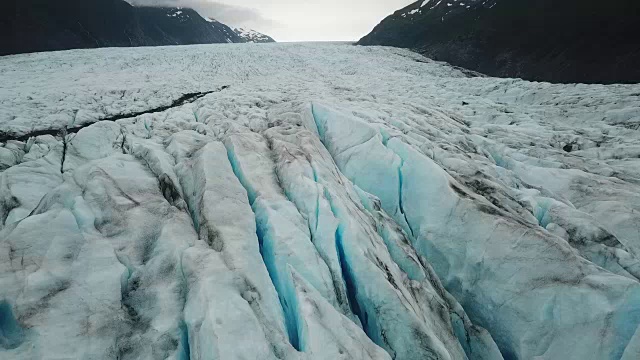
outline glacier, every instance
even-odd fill
[[[320,44],[241,44],[122,49],[79,50],[0,57],[0,358],[5,359],[451,359],[638,359],[640,348],[640,85],[549,84],[478,76],[399,48]]]

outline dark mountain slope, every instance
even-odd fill
[[[179,8],[164,8],[134,7],[122,0],[4,0],[0,6],[0,55],[30,52],[82,48],[133,46],[146,46],[211,43],[244,42],[231,28],[218,22],[210,22],[204,19],[195,10]]]
[[[456,1],[420,0],[386,18],[369,34],[358,42],[362,45],[386,45],[411,48],[429,57],[494,76],[519,77],[531,80],[558,82],[610,83],[619,82],[640,82],[640,7],[640,2],[633,0],[614,0],[606,2],[599,0],[476,0]]]

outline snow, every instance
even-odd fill
[[[401,49],[334,44],[227,44],[152,48],[80,50],[0,57],[0,126],[3,142],[0,147],[0,345],[3,359],[41,358],[300,359],[499,359],[504,358],[635,359],[640,350],[640,266],[640,136],[640,85],[559,85],[464,75],[461,71]],[[210,92],[196,100],[155,112],[144,111],[169,105],[186,94]]]
[[[261,33],[254,30],[248,29],[239,28],[235,28],[234,31],[235,31],[237,35],[246,40],[246,42],[253,43],[268,42],[269,38],[269,37]]]
[[[416,8],[411,10],[406,13],[401,14],[401,16],[405,17],[408,15],[413,15],[417,13],[421,13],[421,8],[422,8],[427,5],[430,1],[431,0],[423,0],[421,4]],[[416,6],[418,3],[419,2],[416,2]],[[437,4],[436,5],[437,7]]]
[[[181,19],[181,21],[184,21],[184,17],[190,17],[186,14],[184,14],[184,13],[181,9],[183,8],[174,8],[176,9],[171,9],[167,14],[167,16],[171,17],[175,17]]]

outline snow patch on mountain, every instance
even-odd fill
[[[246,42],[253,43],[268,43],[275,42],[274,39],[266,35],[251,29],[247,30],[242,28],[235,28],[234,30],[241,38],[246,40]]]
[[[267,35],[261,33],[254,30],[249,29],[237,28],[231,28],[235,34],[242,42],[251,43],[271,43],[276,41]],[[220,23],[216,20],[211,18],[205,17],[206,21],[212,23]]]
[[[400,16],[405,18],[413,16],[429,14],[430,11],[440,7],[439,6],[443,0],[439,0],[427,9],[422,9],[427,5],[432,3],[431,0],[424,0],[422,1],[418,1],[400,10]],[[444,10],[443,15],[450,15],[453,10],[457,9],[456,5],[467,10],[475,6],[484,6],[492,8],[498,0],[470,0],[464,1],[454,0],[451,2],[446,2],[442,5],[452,9]]]

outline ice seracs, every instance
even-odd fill
[[[275,44],[271,46],[201,46],[155,49],[106,49],[1,58],[0,121],[6,140],[0,148],[0,358],[259,359],[635,359],[639,348],[640,286],[638,279],[640,167],[637,152],[638,85],[558,85],[482,77],[468,78],[468,73],[403,50],[323,44]],[[174,101],[194,92],[204,94],[178,103]],[[93,68],[95,79],[89,83],[83,74]]]
[[[581,258],[568,244],[535,226],[513,218],[486,200],[469,192],[430,159],[400,140],[401,136],[384,138],[369,125],[314,104],[314,113],[322,139],[334,156],[343,156],[344,162],[337,161],[343,173],[363,189],[381,197],[383,206],[399,223],[406,223],[417,252],[429,260],[445,285],[470,313],[493,334],[505,334],[496,340],[507,357],[531,358],[538,352],[540,344],[508,339],[545,339],[545,353],[568,355],[562,348],[569,341],[578,344],[574,334],[584,333],[583,339],[590,339],[596,333],[601,333],[600,344],[582,343],[570,352],[571,356],[597,354],[597,358],[613,358],[620,354],[615,344],[626,341],[632,334],[628,322],[636,324],[639,319],[626,312],[631,308],[637,308],[640,292],[637,282],[605,272]],[[579,303],[590,306],[591,311],[574,313],[568,318],[553,315]],[[531,323],[529,316],[538,317],[538,328]],[[349,163],[369,164],[367,168],[350,166]],[[372,146],[361,140],[371,135]],[[593,287],[596,283],[607,283],[607,288]],[[545,335],[550,328],[557,329],[553,336]],[[398,175],[393,173],[391,164],[396,164]],[[372,172],[379,174],[386,171],[387,175],[371,176]],[[566,334],[562,329],[572,328],[572,332]],[[608,318],[618,318],[617,322],[610,323]],[[535,270],[543,267],[547,270],[541,273]],[[527,291],[518,290],[522,285]],[[488,277],[479,274],[493,274]]]

